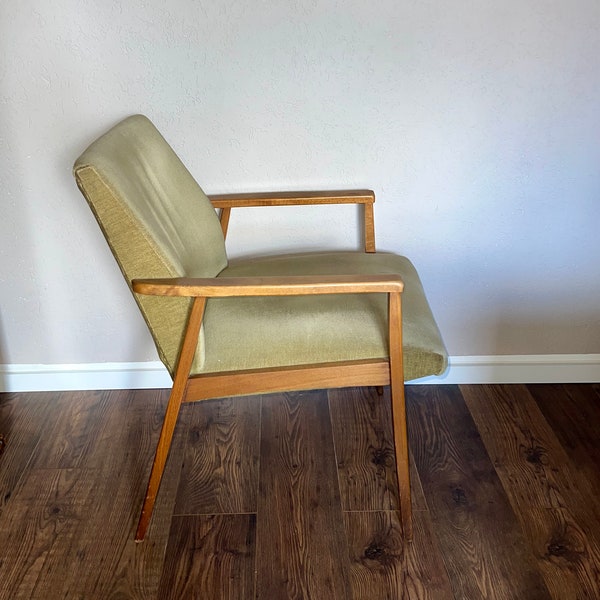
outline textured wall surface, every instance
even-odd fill
[[[85,0],[0,2],[0,363],[72,363],[155,360],[150,339],[98,229],[71,176],[71,163],[92,139],[125,115],[141,112],[153,119],[208,193],[253,190],[370,187],[377,191],[376,223],[379,248],[409,255],[420,271],[451,355],[600,353],[600,4],[597,0],[413,1],[239,0],[106,0],[102,3]],[[356,213],[353,207],[248,211],[232,215],[230,254],[328,246],[357,247]]]

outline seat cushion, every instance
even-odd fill
[[[340,295],[277,297],[223,298],[210,299],[207,304],[204,321],[204,345],[206,354],[203,360],[197,355],[192,374],[340,361],[388,358],[387,313],[387,294],[345,294]],[[408,259],[397,255],[382,253],[370,254],[359,252],[329,252],[288,255],[233,262],[220,273],[218,277],[394,273],[402,276],[405,287],[402,295],[403,309],[403,335],[405,380],[409,380],[443,372],[447,363],[446,351],[416,271]]]

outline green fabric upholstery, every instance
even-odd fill
[[[354,294],[342,295],[209,299],[205,315],[205,340],[206,356],[203,368],[196,372],[209,372],[388,357],[387,294]],[[406,286],[402,295],[404,367],[406,380],[443,372],[446,367],[446,352],[416,271],[408,259],[397,255],[382,253],[370,254],[359,252],[330,252],[279,256],[233,262],[219,274],[224,277],[249,276],[358,274],[400,273]]]
[[[75,162],[74,173],[79,186],[94,212],[128,284],[135,278],[154,277],[214,277],[227,265],[224,241],[218,218],[210,202],[189,172],[151,122],[144,116],[136,115],[122,121],[92,144]],[[179,298],[163,298],[134,295],[153,336],[160,358],[173,375],[192,300]],[[200,368],[204,352],[198,352],[195,368]]]
[[[93,211],[129,285],[134,278],[355,274],[400,273],[406,286],[403,295],[403,336],[405,380],[441,373],[446,368],[446,352],[415,269],[406,258],[386,253],[339,252],[300,254],[234,262],[228,265],[221,228],[212,204],[170,147],[147,118],[137,115],[124,120],[92,144],[75,163],[74,171],[77,182]],[[385,294],[355,294],[298,297],[210,299],[207,304],[201,336],[191,374],[269,367],[387,357],[387,299]],[[160,358],[173,376],[191,303],[190,299],[134,295],[154,338]]]

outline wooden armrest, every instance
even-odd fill
[[[221,209],[220,219],[223,235],[226,236],[229,222],[231,208],[242,207],[277,206],[339,204],[362,204],[364,208],[364,226],[365,252],[375,252],[374,223],[373,206],[375,199],[375,193],[370,190],[337,190],[335,191],[310,191],[286,192],[249,193],[210,195],[209,199],[215,208]]]
[[[209,196],[210,202],[217,208],[273,206],[308,205],[337,204],[373,204],[375,200],[374,192],[370,190],[343,190],[341,191],[310,191],[288,192],[249,193],[214,195]]]
[[[298,276],[274,277],[187,278],[155,279],[137,279],[132,282],[133,290],[137,293],[151,295],[194,297],[270,296],[358,293],[401,293],[403,289],[403,281],[399,275],[391,274],[377,275]]]

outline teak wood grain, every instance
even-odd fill
[[[599,581],[597,548],[599,499],[596,490],[600,396],[595,385],[511,386],[407,386],[409,445],[412,451],[413,543],[405,543],[393,485],[395,465],[389,460],[393,439],[390,394],[367,388],[222,399],[182,406],[147,542],[137,545],[131,537],[168,397],[166,390],[0,394],[0,427],[7,443],[0,457],[0,599],[162,600],[166,598],[343,598],[349,600],[501,598],[596,599]],[[210,454],[208,439],[218,447]]]

